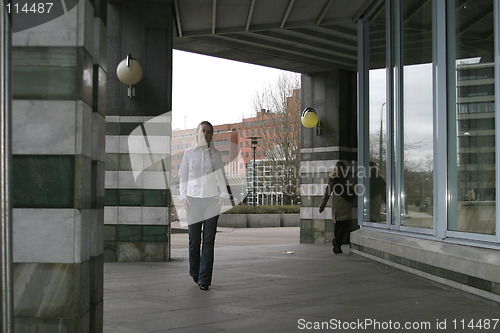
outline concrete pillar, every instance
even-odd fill
[[[149,2],[120,1],[108,4],[108,63],[110,67],[107,78],[106,155],[105,261],[167,261],[169,257],[169,208],[170,196],[166,184],[169,176],[170,162],[161,159],[162,153],[165,157],[170,151],[171,126],[170,121],[171,107],[172,57],[173,23],[172,5],[170,1],[158,2]],[[120,83],[115,73],[117,64],[125,58],[128,54],[141,63],[144,70],[143,78],[135,87],[135,98],[127,97],[127,86]],[[131,135],[139,140],[144,140],[144,151],[131,151],[128,140]],[[131,165],[131,154],[144,161],[144,166]],[[150,158],[159,158],[154,163],[149,163]],[[159,149],[150,149],[154,142]]]
[[[302,75],[302,108],[312,107],[316,110],[321,123],[319,136],[316,133],[316,129],[308,129],[302,126],[301,139],[301,180],[302,184],[301,199],[301,243],[329,243],[333,238],[333,224],[330,203],[321,215],[318,210],[329,174],[338,160],[344,161],[348,167],[355,167],[357,140],[356,103],[356,73],[341,70],[306,75]],[[353,208],[353,218],[357,214]]]
[[[16,332],[103,332],[103,241],[104,199],[105,79],[106,75],[105,50],[106,26],[101,1],[65,1],[64,14],[44,24],[13,34],[13,159],[13,240],[14,308]]]

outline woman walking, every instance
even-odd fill
[[[206,120],[198,124],[196,144],[193,148],[189,148],[185,151],[180,168],[180,199],[187,215],[189,242],[189,255],[190,275],[201,290],[208,290],[211,285],[214,259],[214,253],[215,237],[217,229],[217,222],[224,199],[229,198],[225,180],[221,153],[211,146],[213,134],[213,125]]]

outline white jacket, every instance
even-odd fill
[[[180,193],[179,200],[183,200],[187,197],[206,198],[220,196],[224,198],[229,198],[224,173],[224,166],[220,152],[212,147],[208,148],[202,148],[197,145],[195,147],[186,149],[180,167]]]

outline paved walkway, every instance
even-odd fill
[[[299,228],[272,228],[268,229],[222,229],[217,236],[213,284],[209,291],[200,291],[188,275],[187,234],[172,234],[172,261],[167,263],[106,263],[104,277],[104,332],[122,333],[137,332],[232,332],[243,333],[271,332],[376,332],[396,332],[397,325],[410,325],[418,329],[402,330],[398,332],[500,332],[500,321],[493,330],[494,318],[500,318],[500,310],[498,306],[372,261],[348,253],[348,246],[343,246],[344,254],[334,256],[329,245],[298,244]],[[483,328],[468,329],[471,318],[476,325],[482,319]],[[491,320],[487,330],[485,325],[487,318]],[[316,327],[324,330],[309,330]]]

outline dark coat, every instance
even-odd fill
[[[352,202],[355,198],[354,192],[352,188],[352,184],[345,178],[337,176],[332,173],[328,180],[328,184],[325,190],[320,207],[321,211],[324,209],[331,195],[332,197],[332,219],[335,221],[345,221],[351,219]]]

